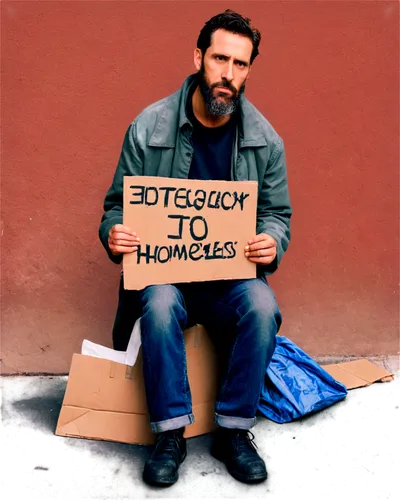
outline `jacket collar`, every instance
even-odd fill
[[[187,97],[192,86],[196,84],[196,79],[197,75],[193,74],[186,79],[180,89],[169,97],[165,99],[165,103],[158,118],[153,132],[149,140],[149,146],[174,148],[176,144],[176,122],[181,131],[188,128],[193,128],[186,114],[186,103]],[[239,132],[239,148],[246,147],[253,147],[266,146],[267,142],[263,131],[263,127],[259,113],[243,94],[241,98],[240,109]]]

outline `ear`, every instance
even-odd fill
[[[202,52],[199,48],[195,48],[194,53],[194,64],[197,71],[200,71],[202,62]]]

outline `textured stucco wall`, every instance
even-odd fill
[[[284,315],[282,334],[290,337],[312,355],[367,355],[394,354],[399,350],[398,283],[398,217],[399,201],[398,144],[398,5],[397,1],[317,2],[136,2],[81,1],[2,1],[2,133],[3,137],[2,202],[2,373],[29,372],[68,372],[72,352],[78,352],[83,337],[109,345],[119,277],[118,267],[109,262],[96,236],[104,195],[111,181],[125,130],[132,119],[148,104],[174,91],[193,69],[191,53],[204,20],[230,6],[252,18],[263,34],[260,57],[256,60],[246,92],[249,98],[268,117],[285,141],[294,214],[292,243],[279,272],[271,279]]]

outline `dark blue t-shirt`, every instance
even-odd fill
[[[189,173],[189,179],[210,180],[231,180],[231,158],[235,129],[235,117],[233,114],[229,121],[223,126],[214,128],[206,127],[199,122],[194,115],[192,105],[192,95],[189,95],[187,103],[187,115],[193,126],[192,143],[194,152]]]

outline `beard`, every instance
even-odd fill
[[[241,86],[238,91],[228,80],[224,79],[219,82],[212,84],[210,84],[205,74],[204,64],[203,63],[199,72],[199,88],[207,109],[210,114],[214,116],[222,116],[232,114],[236,111],[239,105],[241,97],[245,89],[245,81]],[[215,93],[214,88],[219,87],[225,88],[231,91],[232,95],[229,97],[224,93],[221,92]]]

